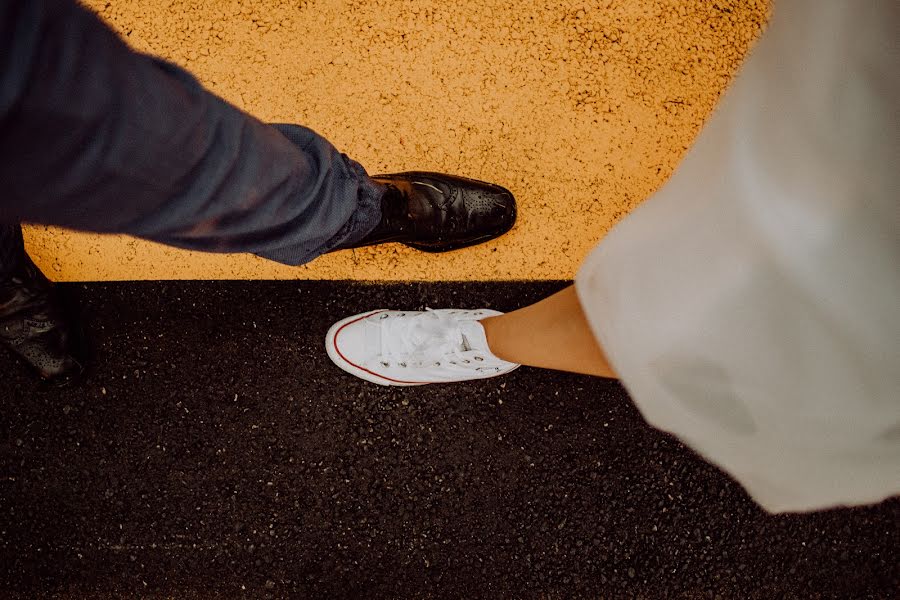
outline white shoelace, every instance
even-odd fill
[[[383,360],[403,367],[428,365],[441,366],[443,361],[468,364],[472,362],[472,349],[467,347],[466,340],[461,327],[461,322],[457,317],[427,309],[424,313],[412,316],[386,315],[382,320],[381,348]]]

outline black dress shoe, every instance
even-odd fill
[[[58,381],[64,381],[80,373],[82,368],[73,355],[73,342],[71,330],[65,319],[53,286],[27,256],[13,274],[0,280],[0,342],[24,360],[44,378]]]
[[[516,218],[516,203],[511,192],[497,185],[456,176],[425,172],[407,172],[398,174],[373,176],[373,180],[388,187],[382,199],[382,218],[376,229],[360,241],[344,248],[360,247],[389,242],[398,242],[426,252],[442,252],[470,246],[498,237],[512,228]]]

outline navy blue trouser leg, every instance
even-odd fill
[[[0,8],[0,226],[29,222],[62,226],[85,231],[124,233],[184,248],[220,252],[249,252],[288,264],[301,264],[337,247],[364,238],[379,222],[382,187],[371,180],[362,168],[309,129],[293,125],[265,125],[205,90],[189,73],[169,63],[131,51],[108,27],[73,0],[2,0]]]

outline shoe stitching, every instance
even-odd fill
[[[387,311],[377,311],[373,313],[367,313],[341,326],[335,333],[333,339],[333,343],[335,350],[342,359],[354,367],[374,376],[394,383],[409,384],[427,384],[432,382],[410,381],[398,380],[372,371],[355,363],[346,357],[340,349],[338,342],[338,337],[343,329],[362,320],[380,313],[384,313]]]

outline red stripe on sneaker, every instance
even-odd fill
[[[405,381],[391,378],[372,371],[353,362],[346,357],[341,351],[338,344],[338,337],[343,329],[348,326],[370,317],[388,311],[382,310],[365,314],[354,320],[344,324],[335,332],[334,339],[334,346],[339,356],[349,364],[356,368],[376,377],[395,383],[417,385],[429,384],[434,382]]]

